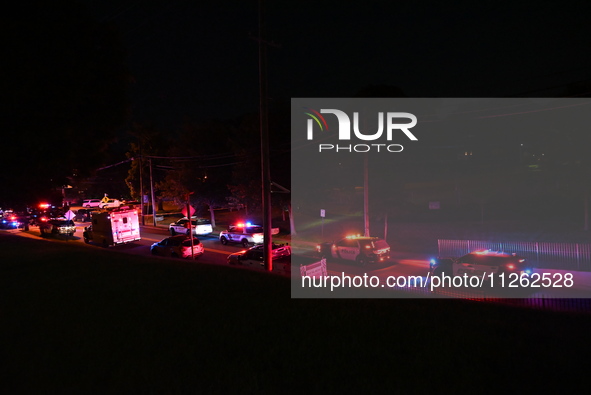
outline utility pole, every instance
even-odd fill
[[[144,204],[144,196],[143,177],[143,173],[142,169],[143,165],[143,159],[141,153],[141,147],[140,145],[139,165],[140,191],[140,197],[141,217],[142,225],[145,225],[145,220],[144,213],[145,215]]]
[[[186,208],[188,221],[189,235],[191,239],[191,255],[193,260],[195,259],[194,252],[194,239],[191,210],[190,199],[190,195],[194,193],[192,192],[188,192],[186,196]]]
[[[270,175],[269,146],[267,96],[266,61],[266,49],[263,14],[263,0],[259,0],[259,35],[258,39],[259,53],[259,79],[260,101],[260,123],[261,145],[261,169],[262,191],[263,221],[263,257],[265,264],[266,271],[273,271],[271,231],[272,229],[271,212],[271,182]]]
[[[588,232],[589,228],[589,217],[588,198],[588,189],[586,186],[584,193],[584,225],[583,230]]]
[[[295,224],[293,218],[293,210],[291,202],[289,204],[289,212],[290,230],[290,234],[291,236],[295,236],[297,233],[296,234]]]
[[[156,207],[155,203],[154,186],[152,172],[152,158],[149,158],[150,179],[151,194],[152,208],[153,226],[157,226],[156,217]]]
[[[368,154],[366,153],[362,155],[364,155],[364,189],[363,187],[364,195],[364,236],[369,238],[370,234],[369,208],[369,199],[368,176]],[[367,111],[365,107],[362,112],[364,115],[363,120],[364,130],[367,130]]]
[[[366,152],[364,155],[364,236],[369,238],[370,234],[369,214],[368,181],[368,155]]]

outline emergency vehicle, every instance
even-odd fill
[[[16,229],[20,227],[21,227],[26,221],[28,225],[27,219],[20,218],[16,215],[13,213],[7,213],[7,215],[4,215],[0,213],[0,229]]]
[[[202,236],[210,234],[214,231],[210,220],[196,217],[191,217],[191,226],[194,230],[193,233],[198,236]],[[169,231],[173,237],[177,234],[183,234],[190,235],[191,231],[188,229],[189,219],[185,217],[169,224]]]
[[[41,237],[45,237],[51,235],[60,235],[73,236],[76,230],[74,222],[65,218],[56,218],[48,219],[42,218],[38,225]]]
[[[262,244],[264,239],[263,227],[259,225],[253,225],[249,223],[239,223],[234,225],[230,225],[227,230],[221,231],[219,237],[220,242],[225,245],[229,243],[240,243],[245,248],[255,244]],[[279,234],[279,228],[273,228],[271,234]]]
[[[101,245],[105,247],[117,245],[139,240],[141,239],[139,222],[137,209],[117,209],[109,211],[93,212],[91,216],[91,225],[85,228],[83,234],[83,238],[86,244],[92,242]]]
[[[533,268],[527,263],[527,259],[514,253],[510,253],[502,251],[486,250],[477,250],[457,258],[439,258],[430,260],[430,271],[431,275],[438,276],[446,275],[451,276],[462,276],[465,274],[469,276],[475,276],[487,278],[491,273],[496,275],[516,273],[520,275],[525,273],[529,275],[533,272]]]
[[[356,262],[359,266],[363,266],[369,263],[376,263],[383,262],[389,259],[391,248],[385,240],[377,237],[368,237],[356,235],[351,235],[332,243],[324,243],[317,245],[317,252],[322,257],[338,259]]]

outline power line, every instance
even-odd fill
[[[131,158],[126,160],[110,165],[106,166],[96,169],[98,171],[106,169],[120,165],[134,160],[134,158]]]
[[[211,155],[205,155],[183,156],[166,156],[144,155],[143,157],[147,158],[158,159],[181,160],[206,160],[223,159],[235,157],[245,156],[246,155],[239,154],[223,153],[225,154]]]

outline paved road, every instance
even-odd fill
[[[534,269],[540,276],[546,273],[551,282],[536,281],[536,287],[525,290],[515,282],[509,284],[508,280],[503,288],[498,286],[492,288],[486,284],[469,287],[460,286],[438,287],[434,290],[439,296],[450,297],[473,297],[522,298],[526,297],[541,298],[591,298],[591,273],[562,270],[546,269]],[[371,264],[361,267],[352,262],[329,259],[327,263],[328,274],[334,276],[363,276],[379,278],[379,288],[386,288],[395,281],[391,277],[397,278],[402,277],[399,284],[408,284],[410,277],[420,277],[424,287],[413,286],[413,291],[423,295],[429,295],[432,290],[429,273],[429,261],[432,256],[416,253],[406,253],[394,252],[391,259],[385,263]],[[312,244],[299,243],[294,249],[294,254],[310,257],[310,263],[319,259],[311,259],[314,255]],[[568,287],[570,281],[564,282],[572,274],[572,286]]]
[[[141,233],[141,240],[123,245],[109,247],[110,250],[140,255],[151,256],[150,247],[153,243],[157,242],[169,236],[167,228],[161,227],[142,226]],[[227,265],[227,257],[232,253],[244,250],[243,246],[237,245],[222,245],[215,235],[198,237],[205,247],[205,253],[200,257],[196,259],[197,262],[209,264],[223,265]],[[0,230],[0,232],[4,232],[25,237],[43,240],[50,242],[64,242],[82,246],[92,249],[104,248],[94,244],[85,244],[82,238],[82,234],[84,227],[89,225],[89,223],[76,222],[77,227],[75,235],[71,237],[60,236],[56,237],[41,238],[38,228],[31,226],[29,231],[15,230]],[[274,267],[273,272],[280,275],[289,275],[290,268],[278,262]],[[234,267],[261,271],[265,271],[264,266],[254,265],[239,265]],[[160,257],[156,257],[165,260],[175,260],[179,258]],[[192,259],[188,258],[184,260],[189,263]]]
[[[335,276],[375,276],[379,278],[381,283],[386,284],[389,277],[420,277],[426,281],[430,256],[414,253],[398,253],[394,252],[391,260],[385,263],[375,264],[370,264],[365,267],[360,267],[348,262],[330,260],[327,265],[328,273]],[[583,272],[573,272],[557,270],[541,270],[537,273],[548,273],[552,276],[563,276],[568,273],[573,273],[574,286],[569,288],[565,287],[540,287],[529,292],[524,296],[535,297],[574,298],[591,298],[591,273]],[[202,257],[198,258],[198,262],[208,264],[227,265],[226,259],[229,254],[242,250],[242,246],[232,245],[222,245],[214,235],[200,237],[206,252]],[[169,236],[167,228],[146,226],[141,230],[142,240],[124,245],[109,248],[118,251],[149,256],[151,244]],[[294,246],[294,254],[310,263],[316,261],[313,244],[307,245]],[[455,287],[439,289],[440,293],[450,297],[465,296],[468,291],[475,291],[475,288]],[[86,245],[82,240],[82,232],[87,223],[76,223],[77,230],[75,235],[66,241],[91,248],[102,248],[95,245]],[[38,228],[32,226],[27,233],[20,230],[3,230],[1,231],[41,240]],[[282,275],[290,275],[291,268],[282,264],[275,264],[273,272]],[[257,265],[250,265],[244,268],[260,271],[264,271],[264,267]],[[513,297],[524,297],[523,293],[512,292]],[[61,242],[65,241],[49,238],[43,240]],[[482,294],[482,290],[477,290],[475,295]],[[175,258],[162,257],[161,259],[167,260]]]

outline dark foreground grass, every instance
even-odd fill
[[[589,317],[526,310],[462,301],[438,300],[290,300],[290,280],[269,274],[210,265],[146,258],[111,251],[0,235],[0,372],[2,393],[131,393],[154,394],[199,393],[485,393],[497,388],[510,393],[538,388],[548,390],[558,385],[562,392],[585,381],[591,334]]]

